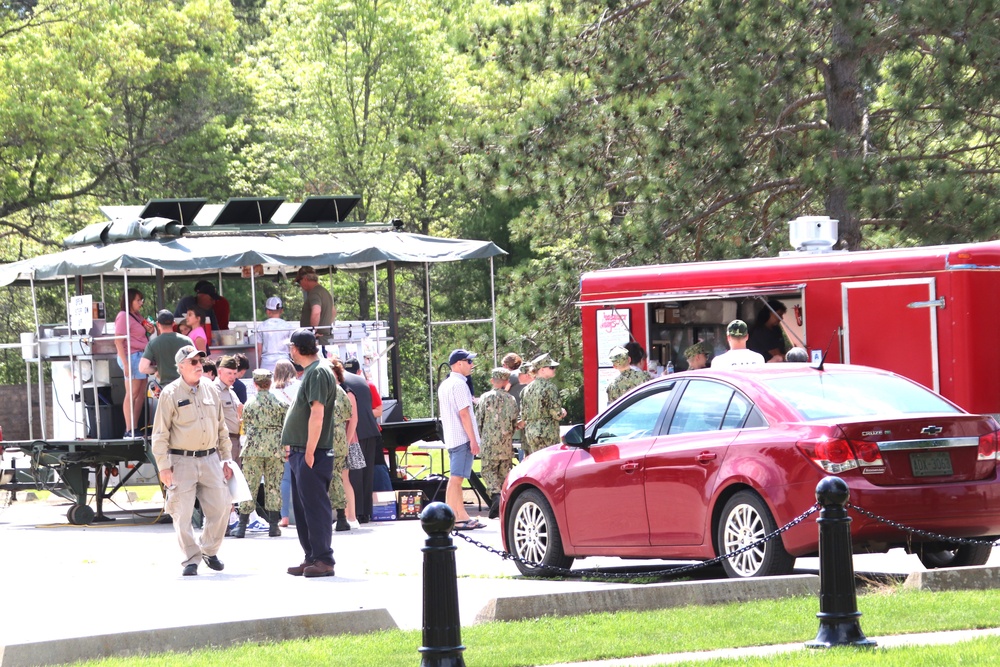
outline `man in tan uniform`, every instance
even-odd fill
[[[232,458],[238,465],[242,467],[240,436],[243,404],[237,395],[234,386],[238,379],[238,363],[235,357],[229,355],[221,357],[217,363],[217,376],[213,383],[219,394],[232,448]]]
[[[172,518],[179,545],[184,555],[183,576],[197,575],[198,562],[202,560],[213,570],[220,571],[225,567],[217,556],[227,527],[232,501],[225,481],[231,477],[231,444],[218,392],[207,379],[203,379],[202,360],[204,353],[190,345],[180,348],[174,357],[181,377],[163,388],[153,426],[152,447],[161,482],[167,491],[165,510]],[[200,540],[196,540],[192,524],[192,515],[196,498],[200,503],[205,518]]]

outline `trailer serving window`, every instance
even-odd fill
[[[713,356],[728,350],[725,333],[727,324],[735,319],[742,319],[752,326],[759,310],[766,307],[765,302],[774,299],[781,301],[787,309],[782,324],[789,347],[799,345],[805,340],[804,289],[803,284],[743,290],[707,291],[650,295],[646,305],[649,337],[647,342],[650,370],[657,374],[671,362],[675,371],[687,370],[688,364],[683,351],[689,346],[700,341],[708,342],[713,348]]]

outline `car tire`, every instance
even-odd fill
[[[731,552],[757,541],[777,528],[775,521],[761,497],[752,491],[740,491],[727,501],[724,507],[717,528],[717,544],[720,555]],[[723,566],[729,578],[742,578],[791,574],[795,560],[784,548],[781,537],[777,536],[771,540],[732,558],[723,560]]]
[[[555,568],[570,569],[574,559],[566,556],[563,551],[560,532],[555,520],[553,511],[541,492],[533,489],[524,492],[517,497],[512,506],[507,517],[509,552],[518,558],[514,562],[521,573],[527,576],[550,576],[557,573]]]
[[[992,551],[992,544],[976,544],[972,545],[963,545],[953,549],[939,548],[944,545],[929,545],[916,551],[922,564],[928,569],[933,569],[949,567],[964,567],[984,565],[988,560]]]

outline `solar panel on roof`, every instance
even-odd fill
[[[283,201],[283,197],[271,197],[267,198],[230,198],[223,207],[213,222],[212,225],[229,224],[264,224],[268,223]]]
[[[144,219],[159,217],[177,221],[186,226],[193,224],[194,219],[200,209],[206,204],[207,200],[201,199],[185,198],[187,199],[151,199],[145,204],[139,217]]]
[[[289,220],[290,223],[302,223],[343,222],[354,208],[361,202],[361,196],[310,196],[303,202]]]

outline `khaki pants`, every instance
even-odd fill
[[[180,548],[184,556],[183,565],[200,563],[203,555],[209,556],[217,555],[223,541],[230,516],[232,502],[224,477],[219,456],[217,452],[203,457],[169,455],[175,489],[167,491],[165,510],[171,517]],[[204,523],[200,540],[196,539],[192,523],[192,515],[196,497],[199,501],[204,515]]]

